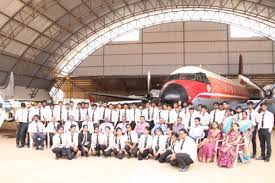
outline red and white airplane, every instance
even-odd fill
[[[89,92],[88,95],[97,95],[101,96],[118,98],[128,100],[142,100],[140,101],[158,100],[163,103],[172,103],[180,101],[182,102],[192,103],[195,107],[199,104],[210,106],[215,102],[221,102],[226,101],[233,107],[246,102],[249,98],[249,93],[246,85],[249,85],[255,88],[260,90],[263,98],[261,102],[272,99],[272,104],[274,100],[275,86],[268,87],[268,89],[262,88],[257,85],[244,76],[241,75],[243,70],[242,61],[242,57],[240,54],[239,67],[239,81],[234,81],[204,69],[200,67],[190,66],[181,67],[170,74],[168,80],[169,81],[165,83],[160,91],[154,90],[150,90],[150,83],[151,78],[150,73],[148,73],[147,84],[148,89],[148,93],[144,96],[127,96],[107,94],[100,93],[94,92]]]

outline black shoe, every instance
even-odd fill
[[[26,147],[29,148],[30,148],[30,145],[28,143]]]
[[[265,158],[261,156],[261,157],[255,159],[258,160],[265,160]]]
[[[18,148],[23,148],[24,146],[23,145],[19,145]]]
[[[270,158],[267,158],[263,161],[265,162],[269,162],[270,160]]]
[[[87,153],[84,155],[87,157],[89,157],[89,154]]]
[[[16,144],[16,147],[19,148],[19,144]]]
[[[251,159],[254,159],[256,156],[254,153],[251,157]]]
[[[57,156],[56,155],[55,160],[58,160],[60,158]]]

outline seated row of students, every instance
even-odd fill
[[[112,133],[110,127],[106,125],[104,134],[101,132],[98,126],[95,127],[93,135],[89,133],[87,125],[84,125],[82,131],[78,134],[76,131],[76,125],[71,125],[70,131],[65,134],[63,126],[58,126],[57,132],[53,137],[53,141],[52,150],[55,155],[56,159],[66,157],[70,160],[74,158],[79,150],[82,156],[88,157],[90,154],[94,156],[99,156],[102,154],[106,157],[114,155],[117,159],[123,159],[126,155],[128,158],[132,157],[136,157],[140,160],[147,159],[151,157],[162,163],[167,161],[174,166],[178,165],[181,168],[180,171],[186,171],[190,165],[194,162],[197,156],[197,148],[194,140],[187,135],[187,131],[184,129],[179,130],[179,140],[177,133],[173,132],[171,127],[168,128],[168,136],[164,135],[161,128],[156,129],[156,135],[152,137],[150,127],[146,127],[144,133],[138,139],[138,134],[132,130],[130,125],[127,123],[127,131],[124,135],[120,127],[116,128],[115,135]]]

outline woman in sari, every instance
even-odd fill
[[[224,135],[227,135],[229,132],[231,128],[232,124],[234,120],[234,117],[232,115],[232,109],[227,109],[225,113],[225,116],[222,123],[221,128]]]
[[[242,134],[239,129],[239,125],[237,123],[233,123],[232,125],[232,129],[231,130],[227,136],[225,142],[220,148],[218,154],[218,166],[223,167],[232,168],[237,157],[237,145],[241,143],[242,143],[242,138],[243,140]]]
[[[211,128],[208,134],[208,137],[203,140],[199,145],[198,160],[205,163],[213,162],[215,153],[215,149],[216,141],[221,139],[222,138],[222,134],[218,127],[219,127],[217,122],[213,122],[211,125]]]
[[[240,131],[242,132],[243,136],[244,143],[245,145],[243,151],[243,157],[241,157],[241,160],[244,162],[250,160],[250,156],[249,147],[251,139],[253,128],[253,124],[251,120],[249,120],[248,115],[246,111],[243,111],[242,114],[242,119],[237,122],[238,123],[240,127]]]

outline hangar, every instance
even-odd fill
[[[197,66],[231,79],[237,79],[240,55],[243,62],[243,74],[254,81],[260,88],[275,83],[275,0],[270,0],[0,0],[0,85],[8,85],[10,73],[14,74],[14,99],[39,101],[55,97],[60,90],[64,91],[66,98],[88,99],[87,92],[99,92],[123,95],[143,95],[147,90],[147,75],[150,71],[152,79],[151,88],[160,89],[167,80],[169,74],[180,67],[189,66]],[[270,170],[274,167],[274,161],[268,168],[262,164],[253,162],[251,167],[245,169],[252,174],[259,167]],[[249,87],[250,98],[261,98],[260,93],[254,87]],[[257,181],[268,180],[275,178],[268,170],[264,180],[257,176]],[[47,155],[45,153],[33,159],[47,163]],[[13,139],[8,139],[3,144],[13,153],[13,149],[9,146]],[[38,176],[44,176],[41,172],[34,170],[35,174],[34,181],[39,182]],[[3,136],[12,135],[11,131],[3,129]],[[239,167],[231,172],[233,176],[238,175],[237,171],[245,167]],[[32,159],[32,153],[26,150],[23,154]],[[130,160],[141,172],[144,166],[134,163]],[[146,171],[151,171],[150,162],[146,162]],[[112,99],[95,96],[92,100]],[[192,181],[197,180],[192,175],[188,175],[187,179]],[[160,170],[166,171],[171,174],[172,170],[161,167]],[[127,169],[122,169],[129,173],[130,177],[136,175]],[[172,180],[178,182],[182,176],[176,176]],[[144,180],[155,180],[145,174]],[[19,182],[15,177],[11,177],[11,182]],[[224,179],[225,174],[219,174],[218,178]],[[120,175],[117,169],[113,176],[117,179],[116,174]],[[157,171],[150,173],[155,176],[159,176]],[[167,177],[160,175],[163,180],[169,181]],[[81,160],[73,165],[81,166]],[[203,172],[201,175],[208,176],[211,174]],[[263,178],[266,172],[260,172]],[[63,180],[58,175],[56,180]],[[73,176],[70,180],[78,180]],[[106,180],[113,181],[109,176]],[[101,164],[97,159],[95,164]],[[243,180],[247,177],[240,175]],[[49,161],[56,166],[56,162]],[[32,169],[27,164],[28,170]],[[4,169],[0,168],[0,174]]]

